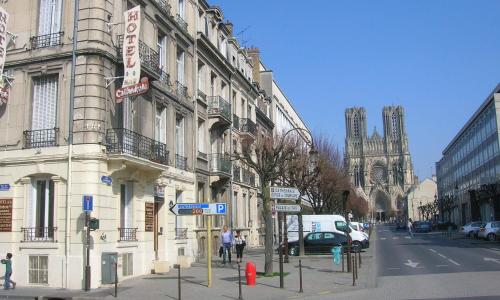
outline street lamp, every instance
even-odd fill
[[[349,218],[347,211],[347,203],[348,197],[350,193],[349,190],[345,190],[342,194],[343,210],[346,222],[346,226],[347,246],[347,269],[349,273],[351,268],[350,269],[351,256],[350,251],[351,253],[351,240],[349,232],[350,229]]]

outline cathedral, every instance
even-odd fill
[[[345,154],[346,163],[351,182],[359,196],[365,198],[368,203],[371,219],[387,220],[391,217],[402,216],[405,208],[403,200],[405,195],[416,181],[408,145],[408,140],[405,127],[404,109],[400,106],[385,106],[383,110],[383,135],[378,134],[376,127],[370,137],[367,134],[365,109],[356,107],[346,109],[345,114],[346,127]]]

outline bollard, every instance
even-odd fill
[[[117,268],[117,264],[116,260],[114,264],[115,266],[115,279],[114,294],[115,299],[117,296],[117,292],[118,276]]]
[[[174,269],[178,269],[178,300],[181,300],[181,271],[180,264],[174,264]]]
[[[351,265],[353,270],[352,274],[353,274],[352,276],[353,280],[353,284],[351,285],[355,286],[356,285],[355,280],[354,264],[355,258],[354,260],[354,256],[353,259],[349,261],[349,265]]]
[[[346,271],[345,270],[344,265],[344,252],[342,249],[342,272]]]
[[[239,295],[238,300],[243,300],[242,294],[242,290],[241,275],[241,267],[239,262],[238,265],[238,277],[239,283],[238,281],[239,287]]]
[[[361,269],[362,260],[361,255],[361,250],[360,250],[358,255],[359,263],[359,268]]]
[[[355,278],[358,279],[358,267],[357,269],[358,264],[357,263],[356,253],[355,251],[354,260],[354,270],[353,270],[355,273]]]
[[[299,293],[303,293],[303,289],[302,274],[302,270],[301,259],[299,259],[299,272],[300,288]]]

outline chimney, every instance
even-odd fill
[[[228,20],[227,20],[225,24],[226,28],[227,28],[229,33],[229,37],[232,37],[233,35],[233,23]]]
[[[247,48],[247,52],[250,57],[251,57],[253,65],[252,75],[253,77],[253,81],[256,82],[260,85],[261,84],[260,71],[260,51],[258,48],[254,47],[249,47],[251,48]]]

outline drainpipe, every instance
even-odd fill
[[[74,5],[73,35],[72,60],[70,91],[69,117],[68,152],[67,182],[66,189],[66,196],[65,241],[65,270],[64,287],[68,289],[69,267],[69,263],[68,263],[70,252],[70,244],[71,206],[71,196],[72,174],[72,163],[73,129],[73,117],[74,109],[75,87],[76,57],[77,43],[78,24],[79,8],[79,0],[75,0]]]

